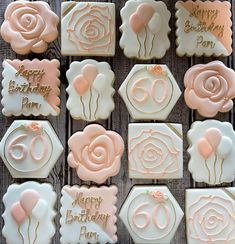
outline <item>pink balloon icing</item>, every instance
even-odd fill
[[[137,14],[138,13],[135,13],[131,15],[129,19],[129,24],[131,28],[135,33],[139,33],[145,25],[144,24]]]
[[[85,65],[82,69],[82,73],[85,78],[89,83],[90,85],[93,82],[98,74],[97,67],[95,65],[91,64],[89,64]]]
[[[144,3],[139,5],[136,12],[139,17],[146,26],[152,17],[154,13],[155,12],[153,7],[150,5],[146,3]]]
[[[40,197],[39,193],[37,191],[30,189],[28,190],[26,190],[21,193],[20,198],[20,203],[22,207],[27,214],[30,214],[33,208],[34,208],[38,201]]]
[[[78,76],[74,78],[73,83],[74,87],[79,95],[82,96],[83,96],[90,87],[90,84],[88,80],[82,75],[78,75]]]
[[[208,142],[206,138],[201,138],[198,142],[197,147],[199,152],[203,157],[206,161],[208,159],[213,152],[213,149],[209,142]]]
[[[210,144],[214,150],[216,150],[222,138],[222,134],[220,130],[216,128],[211,128],[207,130],[205,134],[205,137]]]
[[[25,212],[20,203],[21,202],[18,202],[14,203],[11,207],[11,214],[14,219],[19,226],[23,221],[24,221],[27,216],[26,212]]]
[[[130,16],[129,20],[129,24],[134,32],[137,33],[141,31],[148,23],[152,17],[155,11],[154,10],[152,6],[148,4],[144,3],[142,4],[140,4],[135,12]]]

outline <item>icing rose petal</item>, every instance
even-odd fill
[[[124,143],[120,135],[115,132],[111,131],[106,131],[102,126],[98,125],[90,125],[85,128],[83,132],[78,132],[71,136],[68,142],[71,151],[68,156],[68,163],[72,168],[76,168],[79,177],[84,180],[91,180],[100,184],[104,182],[108,177],[116,175],[119,172],[121,159],[124,149]]]
[[[58,16],[53,12],[52,13],[50,6],[46,3],[41,1],[35,2],[22,1],[18,2],[14,2],[10,3],[6,9],[5,14],[5,20],[1,27],[1,33],[2,37],[5,41],[10,43],[12,48],[16,53],[21,54],[27,54],[32,51],[32,52],[39,53],[46,51],[49,42],[53,41],[57,38],[58,34],[57,26],[59,22]]]
[[[231,69],[225,66],[222,62],[218,61],[214,61],[204,65],[200,64],[192,67],[186,72],[184,79],[185,91],[184,95],[186,103],[191,109],[196,109],[202,116],[207,117],[213,117],[219,112],[226,112],[232,109],[233,104],[232,100],[235,96],[235,72]]]

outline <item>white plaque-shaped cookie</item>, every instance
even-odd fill
[[[128,0],[121,11],[122,24],[120,27],[122,34],[120,41],[120,46],[124,51],[125,56],[131,58],[135,58],[145,60],[150,59],[157,58],[159,59],[163,57],[170,46],[170,42],[168,37],[168,33],[170,32],[169,22],[171,14],[170,14],[165,3],[161,1],[147,0]]]
[[[3,235],[6,239],[6,244],[47,244],[51,243],[51,238],[54,236],[56,229],[53,221],[56,214],[54,207],[57,197],[51,185],[47,183],[40,184],[36,182],[30,181],[22,184],[13,184],[9,186],[7,192],[3,197],[3,201],[5,208],[5,210],[3,214],[4,224],[2,231]]]
[[[235,142],[235,133],[231,124],[227,122],[222,122],[215,120],[206,120],[202,122],[198,121],[193,123],[191,128],[188,132],[187,137],[188,135],[189,146],[188,151],[190,155],[190,160],[188,166],[188,168],[191,173],[194,180],[198,182],[204,182],[212,185],[219,184],[227,182],[231,182],[234,180],[235,170],[235,164],[234,160],[235,156],[235,150],[234,146]]]
[[[110,115],[110,113],[114,110],[115,104],[114,106],[113,96],[115,91],[113,87],[114,79],[114,74],[107,62],[97,62],[97,61],[88,59],[81,62],[76,61],[72,62],[69,69],[66,74],[69,84],[68,88],[66,90],[69,95],[66,105],[71,115],[75,119],[82,119],[88,121],[94,121],[100,119],[107,119]]]

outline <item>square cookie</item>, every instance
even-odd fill
[[[192,55],[201,56],[203,55],[208,56],[229,56],[232,52],[232,32],[231,28],[232,24],[231,17],[231,4],[227,1],[207,1],[203,2],[198,0],[196,1],[189,1],[182,2],[184,1],[178,1],[176,4],[177,13],[176,11],[177,23],[176,21],[177,31],[176,30],[177,39],[176,43],[178,46],[176,51],[179,56],[187,55],[185,56],[194,56]]]
[[[183,174],[183,150],[182,129],[182,125],[178,124],[171,124],[161,123],[163,124],[153,123],[146,124],[142,123],[137,123],[133,124],[129,124],[128,135],[128,149],[129,171],[129,178],[148,179],[173,179],[182,178]]]
[[[78,2],[70,1],[68,2],[63,2],[61,8],[61,39],[61,51],[63,55],[92,56],[114,56],[115,52],[115,4],[111,3],[83,2]]]
[[[190,189],[186,190],[186,215],[187,237],[187,244],[194,244],[211,243],[220,244],[224,243],[229,244],[234,244],[235,242],[235,186],[230,188],[222,188],[218,189],[214,188],[206,189]]]
[[[1,102],[3,106],[2,113],[6,116],[17,116],[21,115],[28,116],[32,115],[37,116],[41,115],[46,116],[51,115],[58,116],[60,112],[60,97],[59,99],[60,92],[59,85],[60,87],[60,82],[59,78],[60,74],[59,68],[61,63],[56,59],[50,60],[45,59],[41,60],[36,59],[32,60],[24,60],[22,61],[17,59],[11,60],[7,59],[3,61],[3,65],[2,96]]]
[[[117,238],[116,233],[117,229],[116,224],[117,217],[116,216],[116,202],[117,200],[116,195],[118,191],[117,187],[115,186],[90,187],[82,186],[81,187],[76,185],[72,186],[63,186],[62,192],[61,205],[61,211],[60,209],[61,217],[60,222],[61,226],[60,230],[61,238],[61,244],[80,243],[86,244],[87,243],[117,243]]]

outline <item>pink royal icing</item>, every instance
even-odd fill
[[[231,69],[225,66],[222,62],[218,61],[214,61],[207,64],[201,64],[195,65],[188,70],[185,75],[184,80],[185,90],[184,95],[186,104],[192,109],[196,109],[202,116],[207,117],[213,117],[219,112],[227,112],[232,109],[233,105],[232,99],[235,98],[235,72]]]
[[[53,12],[51,10],[50,6],[46,2],[40,1],[31,2],[25,1],[16,1],[9,4],[6,9],[5,14],[5,20],[1,27],[1,36],[5,41],[10,43],[12,48],[16,53],[21,54],[28,54],[29,52],[42,53],[48,48],[48,43],[53,41],[57,38],[58,34],[57,26],[59,22],[58,16]]]
[[[98,183],[102,183],[109,177],[118,174],[120,167],[121,159],[124,149],[124,144],[123,140],[120,135],[113,131],[106,131],[102,126],[95,124],[86,126],[83,132],[77,132],[71,136],[68,142],[69,147],[71,151],[68,156],[68,163],[72,168],[76,168],[78,176],[83,180],[90,180],[94,181]]]

